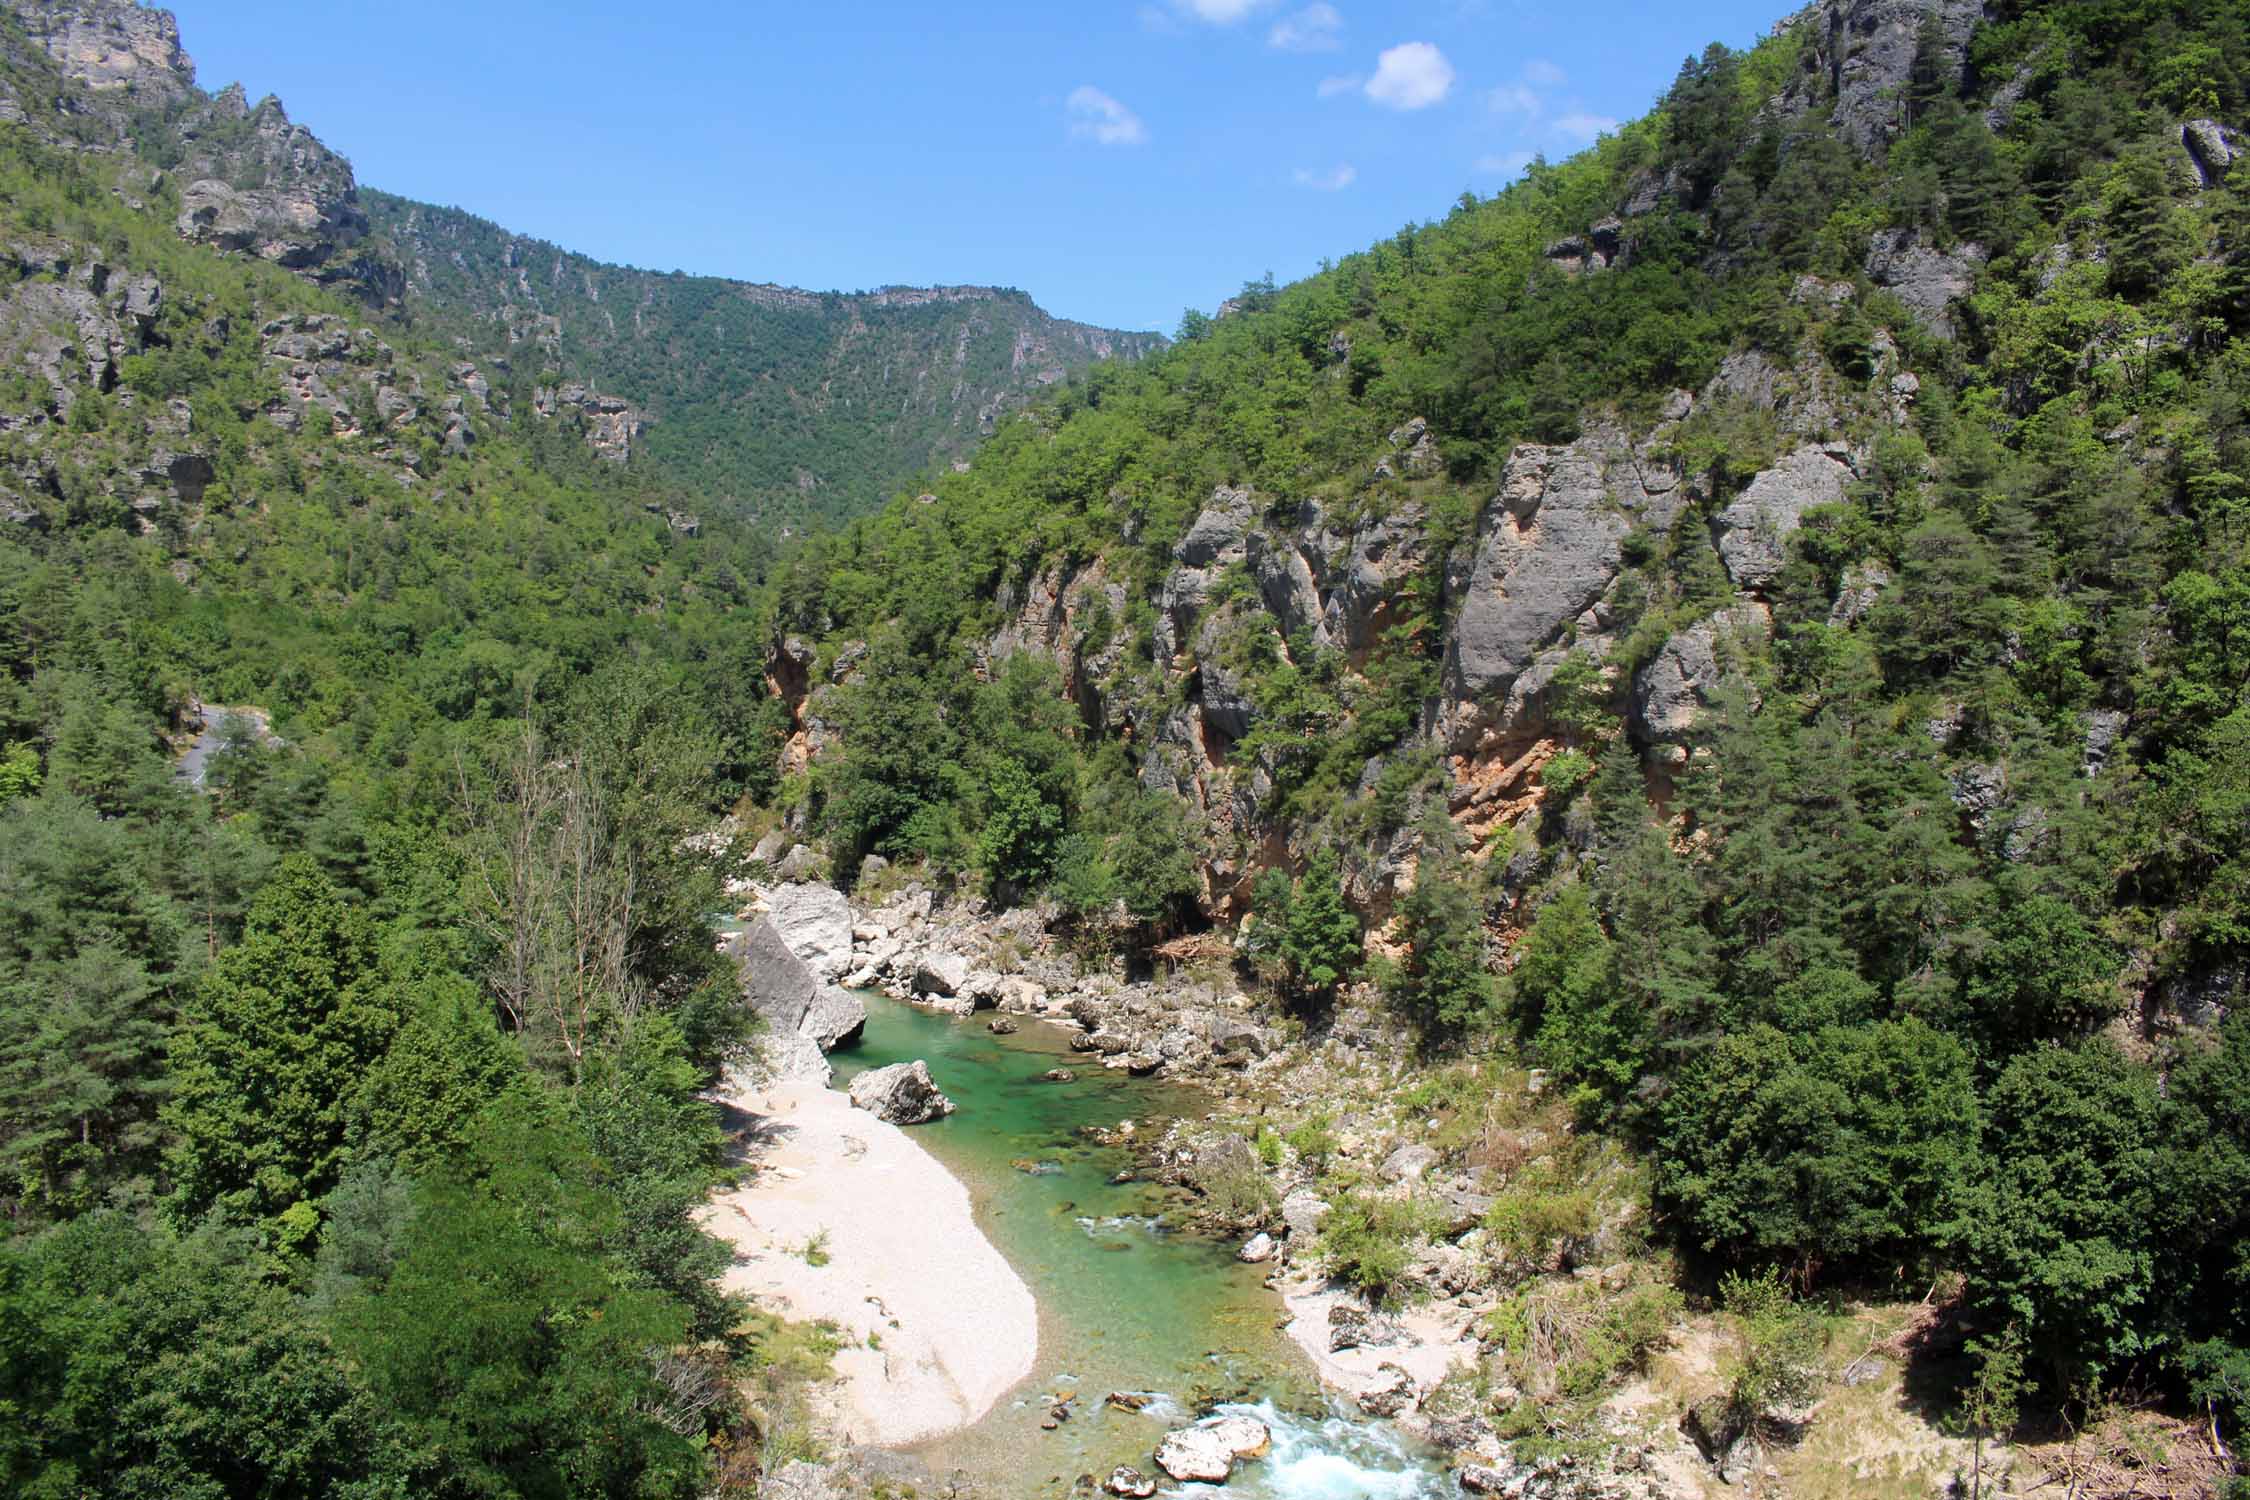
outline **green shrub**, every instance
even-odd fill
[[[1332,1275],[1377,1298],[1388,1297],[1411,1258],[1411,1244],[1424,1232],[1419,1213],[1409,1201],[1376,1197],[1360,1190],[1341,1195],[1322,1222],[1318,1243],[1326,1269]]]

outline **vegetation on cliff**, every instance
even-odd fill
[[[0,344],[0,1214],[0,1478],[16,1493],[691,1495],[742,1479],[749,1430],[731,1376],[760,1355],[689,1212],[722,1163],[698,1089],[726,1062],[747,1023],[701,926],[719,877],[687,835],[742,797],[823,836],[840,872],[878,852],[1011,902],[1048,899],[1087,946],[1133,946],[1249,915],[1248,942],[1310,1023],[1353,982],[1390,998],[1439,1060],[1494,1052],[1553,1074],[1606,1173],[1646,1184],[1654,1234],[1771,1322],[1777,1270],[1807,1288],[1963,1279],[1965,1306],[2052,1403],[2131,1381],[2193,1403],[2231,1435],[2250,1419],[2248,1026],[2250,871],[2250,221],[2238,130],[2250,105],[2250,12],[2228,2],[1831,0],[1751,51],[1693,58],[1656,112],[1593,149],[1284,288],[1261,282],[1145,363],[1100,365],[999,427],[976,458],[786,557],[703,503],[797,484],[716,402],[667,417],[719,457],[673,455],[659,489],[617,455],[621,414],[549,377],[648,379],[650,404],[684,403],[727,359],[606,348],[599,373],[462,354],[443,319],[400,320],[355,192],[279,112],[145,78],[87,87],[0,17]],[[846,485],[946,452],[959,423],[910,404],[884,438],[837,441]],[[1385,1283],[1416,1216],[1370,1191],[1337,1220],[1361,1281]],[[1674,1302],[1657,1292],[1616,1304],[1579,1386],[1634,1359]],[[1551,1212],[1531,1178],[1489,1213],[1501,1241]],[[206,725],[216,752],[191,786],[170,752]],[[716,288],[687,284],[674,311],[698,338]]]
[[[995,888],[1053,895],[1094,933],[1133,943],[1251,911],[1251,941],[1298,1002],[1315,1002],[1350,968],[1304,914],[1341,888],[1386,940],[1373,975],[1439,1047],[1514,1046],[1573,1086],[1581,1114],[1649,1150],[1659,1222],[1681,1250],[1830,1286],[1960,1270],[1975,1317],[2019,1331],[2031,1376],[2053,1399],[2124,1380],[2162,1381],[2240,1427],[2249,1332],[2237,1294],[2243,1130],[2208,1087],[2250,1054],[2238,1007],[2245,968],[2246,480],[2250,463],[2250,232],[2240,155],[2250,20],[2240,6],[1839,4],[1751,49],[1692,58],[1658,111],[1580,156],[1286,287],[1251,284],[1228,317],[1188,319],[1178,346],[1136,367],[1101,367],[997,434],[972,467],[787,559],[767,597],[816,670],[796,712],[812,762],[782,787],[848,870],[869,850],[990,881],[1021,827],[1053,853]],[[1074,704],[1027,775],[976,726],[1029,654]],[[1202,891],[1139,886],[1120,809],[1186,808]],[[1488,929],[1485,962],[1460,961],[1464,910]]]

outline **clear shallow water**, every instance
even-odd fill
[[[864,1040],[832,1055],[840,1088],[865,1069],[921,1058],[958,1108],[954,1116],[913,1129],[914,1137],[969,1186],[981,1226],[1033,1290],[1041,1308],[1041,1349],[1032,1377],[978,1425],[914,1450],[940,1474],[963,1470],[996,1500],[1064,1494],[1078,1476],[1130,1463],[1154,1475],[1152,1451],[1164,1432],[1222,1402],[1268,1422],[1276,1434],[1271,1457],[1242,1465],[1224,1489],[1191,1484],[1166,1493],[1266,1500],[1419,1500],[1451,1493],[1444,1471],[1388,1424],[1334,1410],[1299,1352],[1278,1329],[1286,1310],[1262,1284],[1263,1269],[1235,1262],[1232,1249],[1178,1230],[1161,1190],[1109,1179],[1134,1161],[1131,1146],[1101,1144],[1086,1127],[1114,1130],[1131,1119],[1137,1139],[1208,1106],[1201,1095],[1156,1081],[1135,1079],[1070,1052],[1062,1029],[1026,1020],[1014,1036],[993,1037],[983,1016],[961,1021],[870,994]],[[1157,1396],[1143,1413],[1105,1409],[1102,1398],[1113,1390]],[[1051,1433],[1039,1427],[1055,1398],[1076,1391],[1071,1418]],[[1039,1075],[1059,1065],[1078,1075],[1071,1083],[1043,1082]]]

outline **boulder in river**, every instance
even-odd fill
[[[1260,1231],[1252,1236],[1238,1251],[1238,1261],[1250,1264],[1258,1264],[1269,1260],[1275,1252],[1275,1242],[1270,1234]]]
[[[1146,1500],[1156,1494],[1156,1482],[1130,1466],[1120,1466],[1113,1470],[1103,1486],[1108,1494],[1133,1500]]]
[[[798,1024],[800,1034],[812,1040],[825,1052],[861,1035],[866,1021],[866,1005],[856,994],[833,985],[822,985],[812,998]]]
[[[1230,1476],[1235,1460],[1263,1456],[1270,1451],[1271,1435],[1263,1423],[1249,1417],[1225,1416],[1206,1419],[1191,1427],[1174,1431],[1164,1438],[1156,1453],[1157,1464],[1177,1481],[1222,1483]]]
[[[916,995],[927,996],[953,997],[966,985],[970,971],[968,961],[958,955],[947,953],[928,953],[919,960],[914,971],[912,986]]]
[[[1159,1445],[1155,1455],[1157,1464],[1174,1479],[1183,1482],[1223,1483],[1231,1475],[1234,1459],[1227,1445],[1214,1434],[1200,1428],[1187,1428],[1168,1434]]]
[[[924,1060],[918,1059],[864,1072],[852,1081],[849,1091],[851,1105],[869,1111],[887,1123],[901,1126],[929,1122],[954,1112],[955,1104],[935,1086]]]

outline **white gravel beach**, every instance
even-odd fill
[[[843,1093],[804,1082],[730,1096],[726,1102],[751,1116],[750,1161],[757,1167],[740,1189],[715,1197],[705,1215],[712,1230],[737,1248],[724,1284],[798,1320],[827,1320],[839,1326],[847,1347],[834,1357],[843,1399],[841,1440],[878,1446],[902,1446],[975,1422],[1032,1371],[1038,1348],[1037,1309],[1030,1290],[976,1225],[967,1189],[903,1130],[852,1107]],[[827,1263],[815,1266],[807,1248],[817,1242]]]
[[[1331,1306],[1355,1300],[1345,1289],[1311,1273],[1291,1272],[1280,1284],[1290,1319],[1286,1332],[1311,1360],[1325,1385],[1352,1397],[1380,1382],[1382,1364],[1390,1363],[1405,1369],[1422,1392],[1438,1384],[1456,1364],[1474,1364],[1479,1347],[1469,1324],[1459,1314],[1443,1315],[1429,1308],[1414,1308],[1386,1315],[1385,1320],[1400,1332],[1398,1342],[1332,1351],[1328,1347],[1328,1313]]]

